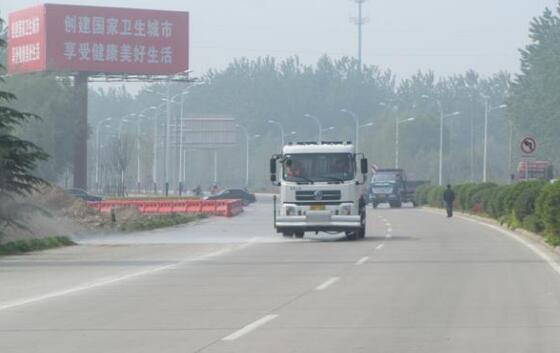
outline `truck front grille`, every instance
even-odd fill
[[[296,191],[296,201],[339,201],[341,198],[341,194],[340,190],[318,190],[316,191]]]

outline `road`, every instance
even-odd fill
[[[543,253],[539,256],[533,249],[498,230],[460,217],[449,219],[440,214],[425,210],[369,210],[367,238],[363,241],[284,240],[271,230],[270,203],[251,206],[241,217],[203,221],[199,224],[141,234],[80,238],[81,246],[0,259],[0,352],[57,352],[338,352],[509,352],[560,352],[560,271],[553,254]]]

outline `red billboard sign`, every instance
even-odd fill
[[[37,6],[9,14],[8,25],[8,52],[7,56],[8,70],[10,73],[24,71],[40,71],[46,69],[45,40],[45,25],[44,6]]]
[[[55,71],[126,74],[162,75],[179,73],[188,69],[189,14],[184,12],[64,5],[45,4],[9,14],[8,61],[9,73],[46,70]]]

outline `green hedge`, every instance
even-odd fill
[[[494,218],[514,228],[521,227],[533,232],[543,234],[549,243],[560,246],[560,181],[550,184],[539,181],[529,181],[521,182],[511,185],[498,185],[491,183],[472,183],[457,185],[453,188],[456,194],[455,207],[465,212],[480,214]],[[416,201],[418,205],[428,205],[434,207],[443,207],[443,197],[444,187],[425,185],[418,188],[416,192]]]
[[[55,236],[53,237],[40,238],[25,240],[20,240],[16,241],[8,242],[4,244],[0,244],[0,256],[21,254],[29,252],[50,249],[67,246],[75,245],[75,243],[69,238],[65,236]]]

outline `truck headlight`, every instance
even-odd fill
[[[340,214],[343,215],[351,215],[352,211],[352,205],[343,205],[340,209]]]

